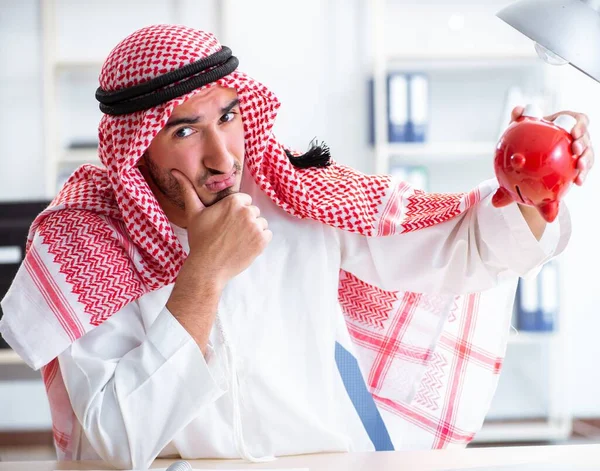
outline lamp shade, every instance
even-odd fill
[[[506,7],[498,12],[497,16],[511,26],[557,56],[600,83],[600,0],[521,0]],[[536,46],[539,54],[541,49]]]

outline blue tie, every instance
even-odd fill
[[[393,451],[394,448],[384,423],[376,406],[372,396],[368,391],[357,362],[353,355],[338,343],[336,343],[335,356],[337,365],[347,392],[361,420],[366,431],[377,451]]]

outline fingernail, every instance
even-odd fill
[[[574,150],[577,155],[581,155],[583,151],[583,146],[580,142],[576,142],[574,146]]]

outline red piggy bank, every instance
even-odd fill
[[[577,164],[578,157],[573,154],[572,149],[573,138],[570,133],[577,120],[570,115],[561,115],[553,122],[543,120],[539,111],[534,107],[528,106],[521,117],[510,125],[501,137],[496,150],[494,165],[496,174],[500,187],[493,196],[492,202],[495,207],[502,207],[514,202],[536,207],[546,222],[553,222],[558,213],[560,201],[578,175]]]

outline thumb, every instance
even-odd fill
[[[191,181],[181,172],[172,168],[171,173],[178,183],[181,188],[185,207],[186,216],[189,217],[193,214],[202,211],[205,207],[198,195]]]
[[[518,106],[514,108],[511,113],[511,123],[517,120],[523,113],[525,109],[523,106]]]

